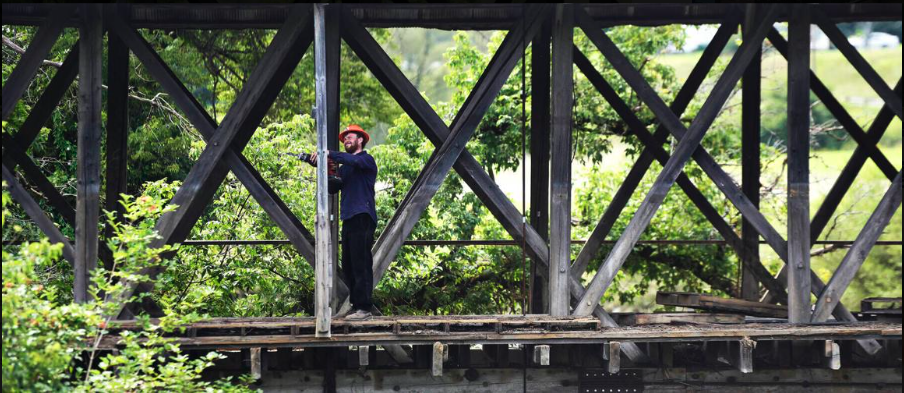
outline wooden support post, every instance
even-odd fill
[[[75,250],[62,233],[48,216],[44,212],[37,203],[20,184],[8,167],[4,164],[2,167],[2,178],[7,184],[7,188],[13,199],[19,203],[27,215],[31,218],[52,244],[63,244],[62,254],[74,267],[75,263]]]
[[[550,228],[551,232],[548,282],[549,286],[549,314],[555,316],[564,316],[569,314],[569,273],[571,261],[571,175],[572,145],[573,76],[573,57],[574,11],[571,5],[560,4],[556,6],[552,34],[552,98],[551,157]]]
[[[611,341],[606,344],[605,349],[607,353],[608,357],[608,372],[611,374],[615,374],[619,373],[620,369],[620,353],[621,355],[620,346],[620,342],[616,341]]]
[[[752,373],[754,368],[754,359],[753,352],[756,345],[756,341],[752,340],[748,337],[744,337],[738,342],[739,350],[737,356],[736,366],[741,373]]]
[[[123,42],[114,34],[109,34],[107,43],[108,47],[108,60],[107,73],[108,79],[107,106],[106,149],[106,178],[105,191],[106,199],[105,208],[109,211],[116,212],[118,220],[123,220],[124,209],[120,202],[120,194],[127,194],[127,180],[129,118],[128,113],[129,65],[129,51]],[[113,235],[112,227],[108,225],[104,236],[108,238]],[[109,270],[113,266],[104,266]]]
[[[839,370],[841,367],[841,353],[839,344],[831,340],[825,340],[824,345],[824,350],[825,364],[829,369],[834,370]]]
[[[39,29],[36,35],[2,87],[2,120],[7,121],[16,104],[28,87],[62,32],[65,19],[71,17],[72,10],[70,6],[59,6],[52,8],[49,15]]]
[[[328,193],[328,137],[328,90],[326,76],[326,21],[324,4],[314,4],[315,92],[315,118],[317,130],[317,151],[318,157],[316,198],[317,208],[315,223],[315,258],[316,262],[315,271],[315,303],[314,308],[316,319],[316,337],[330,337],[331,310],[330,305],[330,299],[332,292],[333,276],[333,245],[332,220],[337,217],[331,217],[330,206],[330,197]]]
[[[543,366],[549,366],[550,362],[550,345],[534,345],[533,357],[534,363]]]
[[[366,345],[358,346],[358,364],[362,369],[370,364],[369,359],[369,349],[370,347]]]
[[[75,268],[74,297],[76,302],[84,303],[89,300],[88,288],[91,272],[97,267],[99,237],[98,228],[100,201],[100,159],[102,126],[101,125],[101,86],[103,29],[100,5],[82,5],[82,19],[79,28],[80,42],[78,107],[77,184],[77,195],[75,233]]]
[[[440,342],[436,342],[433,344],[432,357],[432,375],[435,377],[439,377],[443,375],[444,345]]]
[[[759,209],[760,175],[760,141],[761,63],[762,51],[757,51],[744,73],[742,80],[742,153],[741,157],[742,167],[742,191],[754,206]],[[746,267],[743,259],[748,259],[747,264],[759,263],[759,234],[750,222],[744,218],[742,222],[741,237],[746,252],[739,256],[741,274],[740,299],[757,301],[760,296],[760,287],[755,275],[750,268]],[[755,24],[756,11],[758,7],[754,4],[747,4],[743,27],[745,36],[750,35]]]
[[[338,8],[342,5],[326,5],[324,9],[325,15],[325,47],[326,109],[327,139],[327,148],[332,151],[340,151],[339,134],[340,122],[339,101],[340,103],[341,39],[340,27],[341,15]],[[329,196],[329,207],[331,219],[331,234],[333,241],[330,253],[332,260],[332,271],[333,283],[330,298],[330,307],[335,312],[340,312],[340,301],[347,292],[340,289],[342,278],[338,268],[339,236],[339,194],[337,193]]]
[[[828,283],[822,291],[817,300],[815,310],[812,316],[812,322],[824,322],[832,312],[867,257],[871,249],[902,203],[902,172],[899,172],[892,184],[885,194],[859,234],[851,248],[847,252]]]
[[[262,379],[262,369],[261,348],[257,347],[253,348],[250,348],[250,367],[251,371],[250,373],[253,379],[258,380]]]
[[[789,26],[788,91],[788,247],[788,305],[789,323],[802,323],[810,321],[810,278],[809,177],[809,128],[810,124],[809,87],[809,51],[810,33],[809,11],[807,5],[792,5]]]
[[[551,29],[550,23],[546,22],[540,32],[534,39],[531,48],[531,125],[530,148],[531,171],[530,184],[530,224],[545,241],[549,241],[549,173],[550,151],[550,48]],[[531,313],[538,314],[548,313],[548,285],[543,275],[538,272],[538,263],[531,263]]]

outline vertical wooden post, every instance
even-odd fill
[[[573,96],[573,41],[574,19],[572,6],[559,4],[556,8],[552,34],[552,107],[551,154],[552,166],[551,170],[550,245],[549,272],[549,314],[555,316],[564,316],[569,314],[569,293],[571,199],[572,116]]]
[[[74,297],[76,302],[83,303],[89,301],[88,290],[90,273],[97,266],[98,250],[98,230],[100,185],[101,117],[101,72],[103,31],[100,4],[87,4],[82,6],[82,19],[79,27],[80,41],[79,71],[77,153],[77,193],[75,235]]]
[[[341,148],[338,138],[340,123],[339,104],[340,94],[340,45],[341,41],[340,30],[340,5],[326,5],[325,10],[325,18],[326,96],[327,149],[337,151]],[[339,230],[339,193],[329,196],[329,207],[331,220],[332,246],[330,253],[332,268],[333,286],[330,303],[332,310],[338,310],[340,298],[337,292],[341,281],[338,270]]]
[[[788,150],[788,263],[789,267],[788,282],[788,305],[789,323],[804,323],[810,321],[810,282],[809,167],[808,163],[809,145],[809,58],[810,26],[808,6],[799,4],[791,5],[791,14],[789,22],[789,42],[787,106]]]
[[[332,255],[333,247],[332,227],[330,213],[330,197],[328,193],[328,140],[329,136],[328,127],[328,102],[327,71],[325,11],[326,4],[314,4],[315,92],[315,118],[317,130],[317,149],[318,159],[316,201],[317,207],[315,229],[315,295],[316,337],[330,337],[331,310],[330,303],[332,288],[333,259]]]
[[[620,353],[621,355],[620,346],[621,346],[620,342],[615,341],[611,341],[606,345],[605,349],[607,350],[608,359],[608,372],[611,374],[615,374],[619,373],[620,369]]]
[[[443,375],[444,348],[444,345],[440,342],[435,342],[432,347],[432,375],[435,377],[439,377]]]
[[[549,238],[549,184],[550,102],[550,38],[551,34],[550,23],[547,22],[533,41],[531,59],[531,132],[530,145],[531,167],[530,224],[548,244]],[[539,314],[548,313],[548,290],[546,278],[538,272],[539,264],[531,263],[532,288],[531,299],[531,313]]]
[[[760,176],[760,144],[761,60],[762,51],[757,51],[744,73],[742,81],[742,188],[743,192],[755,207],[759,208]],[[744,218],[742,223],[741,236],[742,242],[746,252],[738,257],[759,263],[759,234],[750,222]],[[741,261],[741,274],[740,297],[747,300],[759,300],[759,285],[752,271]],[[757,6],[753,4],[747,4],[744,24],[744,36],[750,35],[755,27]]]
[[[113,33],[109,33],[107,42],[108,48],[108,57],[107,78],[108,82],[107,99],[106,158],[105,210],[116,212],[118,219],[122,219],[124,209],[120,203],[120,194],[127,193],[128,134],[129,130],[128,103],[129,63],[129,50],[118,36]],[[108,224],[105,237],[113,236],[112,229]],[[109,269],[113,266],[105,266]]]

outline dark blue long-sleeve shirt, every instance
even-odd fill
[[[377,220],[375,205],[375,185],[377,173],[377,168],[374,158],[365,151],[356,154],[352,154],[334,151],[329,151],[329,158],[342,165],[339,168],[339,175],[342,179],[340,210],[340,218],[344,221],[358,214],[365,213],[369,214],[376,224]]]

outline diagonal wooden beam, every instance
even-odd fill
[[[434,153],[393,218],[389,222],[374,247],[374,283],[378,282],[388,268],[404,241],[438,189],[446,175],[465,147],[467,141],[474,131],[518,60],[517,49],[540,29],[542,22],[539,12],[532,14],[523,31],[519,22],[508,34],[475,86],[473,91],[460,110],[452,124],[450,135]],[[359,30],[354,40],[367,40],[362,34],[370,34]],[[345,26],[353,26],[347,21]],[[354,26],[346,30],[356,30]]]
[[[218,168],[221,164],[223,155],[231,149],[237,152],[241,152],[279,91],[294,69],[309,44],[310,36],[310,6],[295,6],[286,22],[276,35],[256,68],[248,79],[217,131],[213,136],[170,203],[179,208],[163,216],[156,226],[162,238],[160,244],[179,242],[186,237],[228,172]]]
[[[310,234],[247,161],[239,152],[261,120],[311,42],[313,31],[308,15],[311,8],[304,6],[294,7],[288,23],[289,29],[280,31],[229,113],[221,126],[216,128],[215,123],[165,65],[145,40],[118,18],[112,18],[111,27],[129,47],[167,91],[193,124],[209,142],[209,148],[216,148],[224,161],[206,164],[207,179],[213,183],[221,183],[229,169],[233,171],[268,214],[287,235],[294,245],[311,264],[314,260]],[[217,187],[196,184],[205,177],[202,172],[194,177],[195,181],[188,185],[196,195],[191,208],[182,211],[181,220],[176,217],[170,218],[166,224],[157,223],[164,239],[158,244],[177,243],[184,239],[193,224],[199,217],[204,205],[200,200],[211,198]],[[232,145],[224,147],[222,138],[217,140],[215,136],[228,129],[233,130]],[[152,278],[162,270],[158,266],[145,272]],[[143,283],[140,290],[149,290],[153,284]],[[295,27],[297,20],[307,21]],[[216,158],[216,151],[206,156]]]
[[[810,71],[809,78],[812,91],[829,111],[858,144],[866,150],[869,156],[889,180],[893,180],[897,173],[897,169],[876,146],[876,142],[872,142],[870,137],[850,115],[841,104],[821,81],[814,72]],[[769,33],[768,38],[775,48],[783,57],[788,58],[788,43],[774,27]],[[900,78],[898,84],[893,92],[896,96],[900,98]],[[888,108],[887,104],[882,108]]]
[[[349,46],[431,141],[437,146],[442,145],[450,133],[447,126],[373,38],[354,17],[345,10],[343,28],[343,37]],[[522,226],[522,215],[471,154],[464,149],[453,167],[507,231],[517,241],[525,241],[529,255],[539,266],[537,271],[545,277],[545,272],[548,267],[548,248],[542,237],[529,225]],[[648,359],[635,343],[623,343],[621,349],[632,361],[641,362]],[[600,305],[592,311],[601,321],[604,326],[611,327],[619,326],[615,321]],[[580,278],[572,275],[570,289],[573,303],[584,293]]]
[[[2,120],[7,121],[16,104],[28,87],[62,32],[65,20],[71,16],[71,7],[66,6],[53,7],[48,17],[37,33],[5,83],[2,88]]]
[[[75,252],[73,247],[52,221],[28,193],[20,184],[4,162],[2,169],[2,175],[3,181],[7,183],[7,188],[14,200],[18,202],[29,217],[35,222],[38,227],[49,239],[52,244],[63,244],[63,257],[73,265],[75,264]]]
[[[843,198],[871,154],[871,150],[877,150],[876,145],[888,128],[895,115],[888,106],[883,106],[871,124],[866,133],[866,143],[858,145],[820,206],[811,222],[811,241],[817,241]],[[900,78],[894,91],[900,97],[902,93],[902,83]]]
[[[42,127],[46,124],[53,112],[58,106],[63,96],[71,86],[78,73],[79,53],[79,45],[77,41],[69,51],[64,61],[53,77],[37,102],[31,109],[28,116],[19,128],[14,138],[18,145],[27,149],[38,135]]]
[[[586,270],[590,261],[595,257],[604,241],[652,163],[656,159],[652,152],[653,147],[645,147],[615,194],[572,265],[572,270],[581,276]],[[737,14],[731,14],[722,24],[694,67],[670,106],[670,110],[678,116],[684,112],[734,32],[739,20]],[[605,81],[581,51],[575,46],[575,64],[599,91]],[[667,129],[660,125],[653,136],[653,146],[662,146],[669,134]]]
[[[682,190],[739,256],[743,264],[749,268],[756,278],[776,294],[780,299],[784,299],[784,288],[757,259],[741,258],[741,256],[749,254],[751,248],[743,243],[741,239],[732,228],[686,175],[682,172],[678,177],[676,182]],[[662,146],[662,139],[650,134],[645,125],[605,80],[582,53],[575,48],[575,61],[588,79],[626,123],[631,131],[645,146],[644,154],[649,154],[664,166],[671,157]],[[574,273],[578,275],[584,274],[582,270]]]
[[[851,44],[837,26],[825,16],[825,14],[818,8],[812,7],[812,14],[813,19],[823,32],[850,63],[854,67],[885,103],[896,115],[900,119],[904,119],[904,114],[902,114],[902,99],[896,95],[883,79]]]
[[[227,167],[231,169],[236,177],[261,206],[268,215],[286,235],[295,248],[312,267],[314,262],[313,235],[308,231],[276,193],[243,155],[232,150],[224,154],[224,161]],[[207,141],[217,132],[217,124],[209,115],[144,39],[130,29],[125,29],[114,20],[110,24],[138,58],[152,76],[169,95],[189,120]],[[336,285],[339,293],[347,294],[347,287],[341,282]],[[142,284],[139,289],[144,292],[150,289],[150,285]]]
[[[771,5],[766,12],[765,16],[758,24],[750,40],[746,40],[735,54],[691,125],[684,135],[678,135],[680,142],[621,237],[591,282],[574,313],[576,315],[587,315],[599,301],[644,230],[663,201],[671,186],[695,151],[704,151],[698,147],[700,142],[752,58],[758,52],[763,39],[777,14],[777,7]],[[683,125],[628,60],[582,8],[576,12],[578,24],[595,45],[600,49],[612,65],[654,112],[662,123],[672,132],[684,129]]]
[[[841,298],[868,255],[871,249],[902,203],[902,172],[899,172],[889,188],[870,217],[855,241],[835,271],[829,282],[818,297],[811,321],[817,323],[826,321],[836,305],[840,302]]]

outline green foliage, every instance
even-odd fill
[[[169,251],[169,247],[150,248],[150,244],[158,237],[152,226],[160,215],[174,209],[157,195],[171,193],[176,187],[161,182],[149,185],[150,193],[134,199],[126,195],[123,200],[124,213],[121,218],[107,211],[107,222],[115,232],[108,243],[114,254],[114,267],[109,271],[100,266],[93,271],[91,293],[94,301],[83,305],[61,300],[53,287],[45,286],[36,271],[60,258],[62,245],[50,245],[47,239],[23,245],[11,252],[3,249],[3,392],[36,391],[193,391],[248,392],[243,385],[232,385],[229,380],[211,382],[201,381],[201,373],[224,355],[212,352],[201,358],[191,359],[182,353],[174,340],[162,336],[201,316],[187,311],[191,306],[176,307],[155,325],[146,318],[141,319],[141,330],[121,332],[122,348],[118,353],[109,353],[96,359],[98,345],[105,336],[112,315],[116,315],[124,302],[104,301],[104,296],[111,300],[122,299],[126,281],[147,280],[138,272],[144,267],[162,263],[161,254]],[[9,194],[3,190],[3,224],[5,228],[8,214]]]

